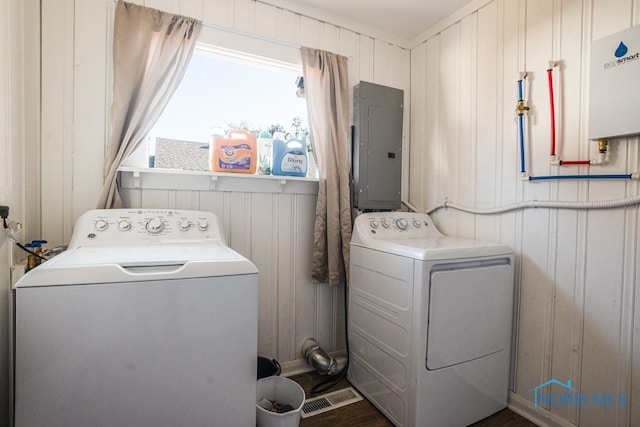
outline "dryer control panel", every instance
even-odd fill
[[[421,239],[439,237],[442,235],[433,223],[432,219],[427,214],[406,212],[375,212],[371,213],[363,213],[356,218],[351,242],[365,244],[373,240],[390,240]]]
[[[69,246],[71,248],[79,246],[99,245],[101,246],[169,242],[200,241],[218,241],[225,243],[220,230],[217,218],[212,212],[202,211],[147,209],[101,209],[88,211],[77,220]]]

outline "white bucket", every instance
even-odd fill
[[[278,413],[267,410],[256,404],[257,418],[257,427],[297,427],[299,424],[301,412],[305,399],[305,393],[301,386],[294,381],[284,377],[278,376],[272,376],[257,380],[256,403],[265,399],[292,406],[294,409],[285,413]]]

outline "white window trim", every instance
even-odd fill
[[[239,173],[224,173],[201,171],[187,171],[171,169],[164,169],[129,167],[124,166],[119,168],[120,178],[120,186],[127,189],[170,190],[219,191],[262,193],[311,194],[317,194],[318,188],[318,178],[285,176],[245,174]]]

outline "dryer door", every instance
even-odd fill
[[[430,272],[430,296],[428,322],[427,351],[427,369],[434,370],[462,363],[505,350],[509,351],[512,320],[512,308],[514,277],[511,263],[497,265],[479,266],[475,262],[475,267],[463,268],[464,264],[450,266],[445,269]]]

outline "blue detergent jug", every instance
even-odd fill
[[[273,175],[305,177],[307,173],[307,146],[305,140],[295,139],[290,139],[285,142],[281,136],[276,133],[273,140],[273,160],[272,173]]]

